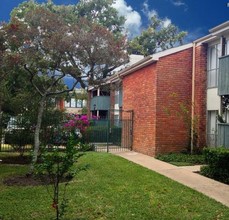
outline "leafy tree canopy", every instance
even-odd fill
[[[164,20],[160,20],[157,16],[153,16],[151,19],[151,23],[149,27],[141,33],[141,35],[136,37],[129,42],[129,46],[128,51],[133,54],[138,54],[146,56],[153,54],[159,51],[168,49],[173,47],[178,44],[182,44],[183,39],[186,35],[188,33],[181,31],[183,32],[179,32],[178,28],[174,25],[170,24],[166,26],[163,21]]]
[[[76,8],[78,17],[84,17],[88,19],[90,21],[96,22],[107,28],[114,33],[121,33],[125,20],[126,19],[122,16],[118,16],[118,12],[115,8],[111,7],[114,2],[114,0],[80,0],[80,2],[78,3]]]
[[[84,88],[89,85],[99,84],[113,69],[122,64],[128,60],[128,55],[126,51],[126,39],[120,35],[116,35],[111,31],[97,22],[91,21],[84,17],[79,17],[76,22],[69,22],[69,19],[64,18],[63,14],[53,11],[52,3],[48,3],[51,8],[37,5],[34,7],[33,3],[26,3],[32,5],[30,9],[24,8],[21,10],[15,10],[12,14],[10,22],[1,28],[4,34],[5,44],[10,54],[15,55],[15,61],[19,66],[23,66],[29,77],[30,82],[40,96],[38,109],[37,122],[34,134],[34,155],[33,162],[36,162],[40,145],[39,136],[43,114],[47,100],[51,96],[57,96],[73,89],[78,82]],[[62,80],[66,75],[70,75],[76,79],[74,84],[71,89],[63,88]]]

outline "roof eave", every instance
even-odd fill
[[[149,65],[158,61],[158,59],[155,59],[150,56],[147,57],[143,59],[143,60],[128,68],[123,70],[120,73],[119,71],[119,76],[122,77],[123,77],[132,73]]]

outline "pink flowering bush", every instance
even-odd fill
[[[90,121],[89,121],[87,116],[85,115],[68,114],[65,118],[65,122],[63,123],[59,126],[52,129],[49,135],[49,144],[60,145],[65,145],[70,136],[72,136],[77,140],[81,142],[84,142],[84,137],[85,132],[89,126],[90,125]]]
[[[65,123],[64,124],[64,128],[69,131],[76,132],[80,132],[82,134],[85,132],[88,127],[90,123],[88,117],[85,115],[81,115],[83,116],[77,115],[72,114],[67,116],[68,121]]]

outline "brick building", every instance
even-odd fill
[[[161,52],[149,57],[147,57],[138,63],[135,64],[134,68],[126,69],[119,73],[119,74],[122,79],[123,101],[123,109],[132,109],[134,113],[133,144],[133,150],[149,155],[154,156],[159,153],[171,152],[185,150],[185,148],[189,146],[190,136],[190,127],[185,124],[184,120],[177,115],[181,112],[181,105],[185,105],[190,113],[191,103],[192,61],[192,44],[186,45]]]
[[[133,119],[133,140],[132,149],[139,152],[149,155],[154,156],[160,153],[175,152],[185,150],[188,148],[200,148],[208,145],[213,146],[229,144],[229,124],[225,123],[221,124],[217,122],[217,115],[222,115],[224,122],[229,122],[229,58],[229,22],[226,22],[210,30],[210,34],[193,42],[193,43],[166,50],[144,58],[119,71],[106,81],[112,85],[118,82],[121,86],[111,91],[107,108],[114,109],[133,110],[134,114]],[[121,115],[116,115],[117,119]]]

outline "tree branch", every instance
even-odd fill
[[[29,70],[31,69],[27,68],[26,64],[24,64],[24,68],[28,73],[29,71],[30,77],[30,81],[31,83],[40,95],[41,95],[42,97],[46,94],[42,93],[42,91],[34,84],[33,80],[34,78],[34,74]]]
[[[71,89],[68,89],[56,92],[50,92],[46,95],[48,96],[46,97],[54,95],[58,95],[69,92],[74,90],[75,87],[79,81],[77,81],[72,85]]]

